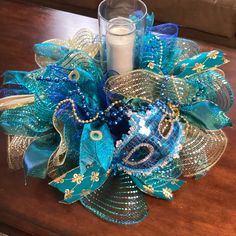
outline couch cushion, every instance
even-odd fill
[[[163,22],[174,22],[187,27],[196,29],[210,33],[218,35],[225,36],[229,38],[235,36],[236,32],[236,0],[157,0],[145,0],[149,10],[155,12],[157,20]]]

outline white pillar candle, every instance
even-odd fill
[[[134,57],[135,35],[135,24],[127,18],[119,17],[111,20],[108,25],[107,30],[106,38],[107,56],[107,70],[114,70],[121,74],[125,73],[134,69]]]

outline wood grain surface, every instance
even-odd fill
[[[16,228],[29,234],[43,236],[55,235],[72,236],[76,235],[115,236],[149,236],[170,235],[183,236],[187,235],[231,236],[236,235],[236,178],[235,174],[236,164],[236,134],[235,127],[225,129],[229,141],[227,149],[222,158],[207,176],[197,181],[190,179],[180,190],[176,192],[174,200],[170,202],[147,197],[150,210],[149,217],[142,223],[131,226],[124,226],[108,223],[95,216],[78,203],[71,205],[62,205],[57,202],[62,199],[62,194],[55,189],[47,185],[48,180],[28,179],[25,187],[23,172],[19,171],[13,172],[8,169],[6,160],[7,152],[6,136],[0,135],[1,144],[0,149],[0,222]],[[81,26],[97,30],[97,20],[64,12],[18,2],[1,0],[0,5],[0,74],[8,69],[15,70],[31,70],[37,68],[34,62],[34,55],[32,49],[32,45],[54,37],[65,38],[71,37]],[[224,50],[231,62],[223,67],[227,77],[236,92],[236,50],[216,45],[203,44],[203,50],[210,50],[216,48]],[[234,125],[236,121],[236,110],[235,105],[229,113]]]

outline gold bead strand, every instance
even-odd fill
[[[87,120],[84,120],[80,119],[76,111],[76,108],[74,100],[70,99],[66,99],[58,103],[54,112],[54,118],[56,113],[57,113],[61,106],[67,103],[70,103],[72,107],[72,109],[73,115],[77,122],[84,124],[86,123],[90,123],[96,121],[99,117],[99,113],[95,113],[97,114],[92,118]],[[109,112],[114,106],[121,103],[122,101],[120,100],[118,101],[116,101],[111,104],[105,111],[105,112]]]

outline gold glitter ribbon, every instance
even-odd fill
[[[105,85],[105,91],[121,95],[128,99],[139,98],[144,100],[148,102],[153,102],[157,99],[163,99],[163,95],[161,96],[161,90],[162,85],[166,83],[164,79],[164,75],[154,73],[154,72],[147,70],[138,69],[127,73],[126,74],[113,76],[108,79]],[[187,80],[176,77],[172,75],[168,79],[168,86],[164,86],[164,92],[165,96],[171,98],[171,100],[176,101],[181,104],[187,104],[192,103],[192,98],[196,96],[198,89],[192,85],[185,82]],[[227,111],[232,105],[231,90],[227,85],[227,83],[220,78],[219,79],[219,75],[225,76],[223,71],[219,69],[214,69],[212,76],[212,83],[207,85],[207,90],[214,94],[210,100],[221,107],[222,109]]]
[[[149,102],[152,102],[156,100],[160,95],[160,85],[163,79],[163,77],[152,72],[147,70],[136,70],[129,72],[126,74],[115,76],[110,77],[107,81],[105,87],[106,90],[110,92],[118,94],[123,96],[126,98],[139,98]]]
[[[54,178],[58,177],[56,172],[57,168],[58,167],[64,164],[67,154],[68,148],[65,141],[64,132],[64,123],[55,118],[55,114],[54,112],[53,120],[53,124],[55,129],[56,129],[60,136],[60,143],[58,147],[54,153],[53,153],[49,159],[48,166],[48,176],[54,179]]]
[[[0,111],[9,110],[9,109],[13,109],[21,107],[34,103],[34,96],[32,95],[15,95],[6,97],[0,99]]]
[[[121,95],[127,98],[139,98],[149,102],[153,102],[157,99],[161,99],[161,84],[165,83],[163,75],[157,74],[151,71],[147,70],[138,69],[127,73],[122,75],[114,76],[110,77],[107,81],[105,87],[107,91]],[[165,88],[165,96],[168,96],[172,98],[172,100],[178,101],[180,103],[187,103],[192,102],[191,97],[195,96],[196,91],[192,86],[185,83],[184,80],[170,75],[168,82],[168,87]]]
[[[86,29],[81,29],[70,39],[66,40],[56,39],[52,39],[42,42],[45,43],[51,43],[59,46],[63,46],[68,48],[71,50],[82,50],[88,53],[88,55],[94,58],[97,54],[101,48],[101,44],[95,42],[95,36],[90,30]],[[47,57],[40,56],[35,54],[35,60],[37,64],[41,67],[45,67],[49,64],[55,63],[55,61]]]
[[[223,154],[226,148],[227,144],[227,138],[222,130],[214,130],[216,131],[208,130],[202,130],[194,126],[190,125],[186,133],[185,138],[185,142],[181,151],[180,152],[180,157],[178,161],[178,164],[181,169],[184,176],[186,177],[190,177],[194,176],[199,175],[207,171],[216,164]]]

